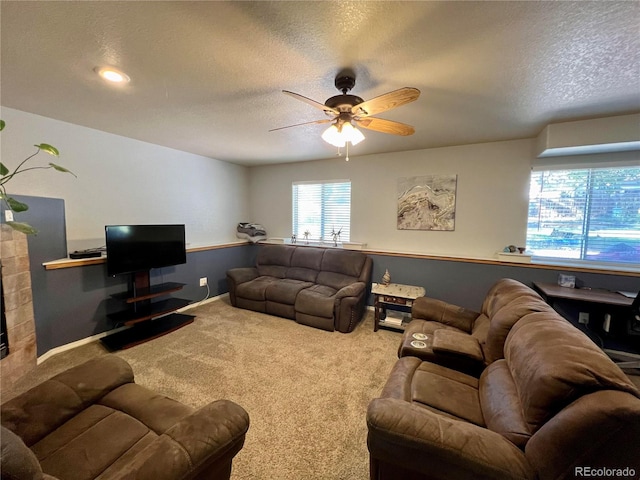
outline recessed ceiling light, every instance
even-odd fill
[[[111,67],[97,67],[93,70],[105,80],[111,83],[122,84],[127,83],[131,80],[125,73],[121,71]]]

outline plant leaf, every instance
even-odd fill
[[[37,230],[28,224],[27,223],[17,222],[7,222],[7,226],[8,225],[15,230],[19,231],[25,234],[29,235],[33,234],[37,234]]]
[[[15,212],[23,212],[27,210],[29,208],[27,204],[18,201],[11,197],[6,197],[6,201],[10,208]]]
[[[64,167],[58,165],[53,163],[49,163],[50,166],[60,172],[73,174],[72,175],[77,178],[77,176],[72,172]]]
[[[42,143],[38,145],[34,145],[34,146],[47,153],[54,156],[59,156],[59,151],[54,147],[50,145],[45,143]]]
[[[0,119],[0,131],[1,131],[5,128],[6,124],[6,122],[5,121]]]
[[[8,174],[9,173],[9,169],[2,163],[0,161],[0,175],[4,176]]]

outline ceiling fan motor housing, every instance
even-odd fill
[[[347,111],[351,111],[351,108],[354,106],[364,102],[363,98],[353,95],[344,94],[334,96],[326,100],[325,105],[329,107],[342,112]]]

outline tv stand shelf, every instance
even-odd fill
[[[126,303],[129,307],[124,310],[108,314],[107,317],[115,324],[129,326],[130,328],[108,336],[101,340],[110,350],[118,350],[128,348],[169,333],[193,322],[194,316],[176,313],[176,311],[190,304],[190,300],[171,297],[161,300],[153,301],[151,300],[183,289],[184,283],[169,282],[151,286],[149,271],[134,273],[132,284],[129,291],[112,295],[112,297]]]
[[[159,296],[175,292],[181,290],[185,284],[173,282],[167,282],[162,284],[146,287],[136,289],[135,293],[128,292],[120,293],[112,295],[112,298],[123,300],[127,303],[135,303],[144,300],[158,297]]]
[[[121,323],[127,325],[131,325],[170,313],[186,306],[191,302],[188,300],[176,298],[171,298],[159,301],[140,306],[134,309],[130,309],[106,315],[112,320],[117,323]]]

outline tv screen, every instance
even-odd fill
[[[158,268],[186,263],[185,225],[107,225],[105,229],[107,260],[107,272],[109,276],[144,271],[154,268]]]

